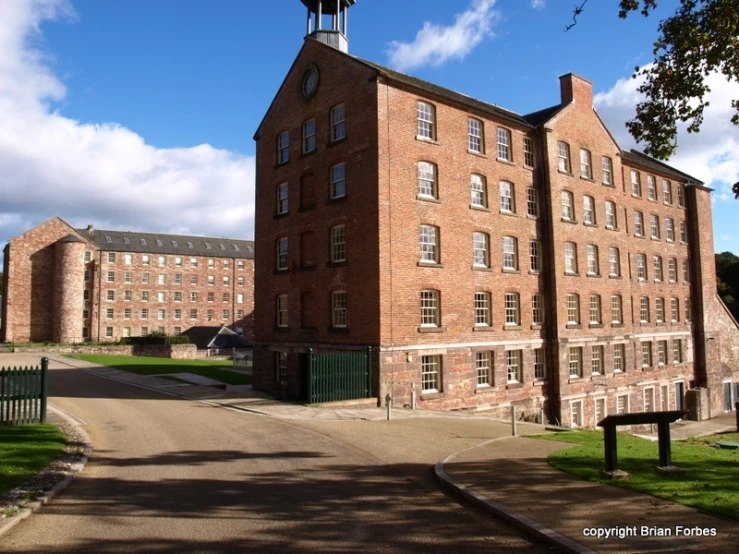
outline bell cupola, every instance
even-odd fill
[[[356,0],[300,0],[307,8],[307,36],[338,49],[344,53],[348,53],[347,25],[347,9],[355,4]],[[323,24],[324,16],[331,16],[331,28],[324,28]]]

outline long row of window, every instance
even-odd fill
[[[167,301],[168,296],[174,303],[182,302],[185,293],[181,291],[156,291],[155,295],[156,301],[162,303]],[[112,303],[116,298],[121,299],[116,290],[105,290],[105,300]],[[147,302],[150,300],[150,291],[146,290],[137,291],[140,301]],[[122,300],[126,302],[133,301],[134,291],[130,290],[123,290]],[[198,292],[193,291],[188,294],[190,302],[198,302]],[[227,303],[231,301],[231,295],[228,291],[222,294],[222,302]],[[215,302],[215,292],[208,292],[206,298],[209,303]],[[239,293],[235,295],[236,303],[244,303],[244,293]]]
[[[150,328],[147,326],[141,326],[137,335],[132,334],[136,329],[129,326],[121,327],[121,337],[142,336],[147,336],[150,332]],[[104,338],[114,338],[114,327],[110,326],[106,326],[104,329]],[[82,327],[82,336],[86,341],[89,337],[89,327]],[[172,335],[177,335],[181,334],[182,330],[181,326],[174,326],[172,329]],[[154,330],[160,333],[167,333],[167,328],[164,326],[157,326]]]
[[[330,294],[331,316],[331,326],[334,328],[348,328],[348,322],[347,291],[332,291]],[[275,300],[275,323],[277,328],[287,328],[289,325],[288,300],[288,294],[279,294]],[[307,318],[305,312],[300,326],[307,327],[313,327],[313,322],[308,323],[305,321]]]
[[[145,308],[138,310],[127,308],[117,311],[112,308],[107,308],[104,313],[106,320],[112,320],[118,318],[125,320],[129,320],[134,319],[138,314],[138,319],[143,320],[155,319],[159,320],[167,320],[167,309],[163,308],[152,310]],[[188,316],[187,310],[175,309],[171,311],[173,320],[183,320],[183,315]],[[221,320],[229,320],[232,312],[226,308],[220,312]],[[190,309],[189,314],[189,320],[197,320],[199,316],[199,309]],[[207,320],[215,320],[216,310],[209,309],[205,311]],[[243,319],[244,315],[244,310],[237,310],[237,319]],[[83,319],[89,320],[89,313],[86,309],[83,313]]]
[[[658,406],[663,411],[668,411],[672,406],[670,402],[669,385],[661,385],[658,387],[644,387],[642,393],[642,406],[644,412],[651,412],[657,410]],[[584,426],[584,419],[583,400],[574,400],[570,402],[570,424],[574,427]],[[604,396],[593,398],[593,424],[596,425],[607,416],[607,398]],[[618,394],[615,398],[614,406],[616,414],[624,414],[630,412],[630,394]]]
[[[669,344],[668,340],[648,341],[642,341],[640,345],[641,351],[641,367],[646,368],[655,367],[655,360],[657,367],[666,365],[670,363],[676,364],[684,362],[683,339],[672,339],[672,358],[669,357]],[[584,347],[569,347],[568,353],[569,378],[581,378],[593,376],[601,376],[606,374],[605,345],[594,345],[589,347],[590,355],[590,375],[585,370]],[[626,344],[612,344],[612,373],[620,373],[627,371],[626,358]],[[653,358],[654,342],[656,342],[657,358]]]
[[[106,258],[107,264],[115,264],[120,259],[124,265],[134,265],[136,262],[136,255],[127,253],[121,254],[114,252],[108,252]],[[148,266],[155,262],[160,267],[166,267],[170,261],[169,257],[165,255],[155,256],[148,254],[140,254],[140,261],[141,265]],[[191,268],[195,268],[199,267],[200,259],[196,257],[190,257],[188,262],[181,256],[170,257],[174,267],[182,267],[188,263]],[[231,269],[231,258],[218,258],[221,262],[224,269]],[[236,261],[236,267],[240,270],[244,270],[246,266],[246,261],[242,259]],[[207,258],[207,267],[212,268],[216,268],[216,258]],[[91,262],[91,257],[90,252],[85,252],[85,262]]]
[[[152,274],[143,271],[140,275],[140,284],[148,284],[152,283]],[[168,281],[168,274],[160,273],[156,275],[156,284],[161,285],[166,285]],[[107,271],[105,278],[106,283],[116,283],[116,271]],[[123,283],[134,283],[134,272],[123,272]],[[172,276],[174,285],[184,285],[184,278],[183,274],[175,274]],[[191,285],[199,285],[200,274],[192,274],[189,279]],[[214,286],[218,278],[213,275],[206,276],[207,285]],[[224,286],[230,286],[231,282],[230,276],[221,276],[221,281]],[[245,286],[245,277],[238,277],[236,281],[238,286],[242,287]],[[84,280],[90,282],[90,274],[86,270]]]
[[[640,172],[632,169],[630,172],[631,190],[632,196],[641,198],[643,196],[641,178]],[[657,178],[652,175],[647,175],[647,199],[654,202],[658,202]],[[673,187],[671,182],[666,179],[662,179],[662,197],[664,205],[673,205]],[[677,205],[682,208],[685,207],[685,189],[683,184],[677,183]]]
[[[336,264],[347,262],[347,245],[346,228],[344,224],[332,226],[329,230],[329,263]],[[301,234],[301,266],[305,267],[315,265],[314,240],[314,234],[311,232]],[[279,237],[276,242],[276,260],[275,271],[285,271],[289,269],[289,241],[288,237]]]

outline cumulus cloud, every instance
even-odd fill
[[[254,158],[202,144],[188,148],[156,148],[134,131],[110,122],[95,123],[75,121],[53,110],[52,103],[65,98],[65,86],[50,68],[45,54],[34,46],[40,35],[40,24],[44,21],[73,16],[74,12],[68,0],[15,0],[0,2],[0,178],[0,250],[5,241],[54,216],[60,216],[72,225],[81,227],[91,222],[100,228],[217,236],[236,238],[252,238],[254,218]]]
[[[493,8],[497,0],[474,0],[465,11],[456,15],[454,24],[446,26],[426,21],[412,42],[391,41],[386,53],[390,66],[400,71],[408,71],[425,65],[438,66],[452,59],[462,59],[468,54],[486,37],[492,35],[492,26],[499,14]]]
[[[716,73],[709,76],[707,82],[711,90],[708,96],[710,104],[705,110],[703,123],[699,134],[687,133],[685,124],[679,126],[678,147],[669,164],[701,180],[708,186],[715,189],[714,198],[720,201],[734,198],[731,187],[739,175],[739,127],[732,125],[730,119],[732,113],[731,100],[739,97],[739,83],[727,81],[723,75]],[[617,81],[611,89],[595,96],[594,105],[623,149],[635,148],[642,151],[643,145],[637,145],[626,129],[625,122],[634,117],[636,104],[643,98],[637,90],[643,79],[624,78]]]

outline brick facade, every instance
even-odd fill
[[[54,218],[9,241],[5,251],[5,294],[3,298],[3,318],[0,340],[20,343],[49,341],[68,343],[73,342],[117,340],[125,336],[137,336],[159,330],[174,336],[195,326],[227,326],[236,330],[241,329],[245,337],[253,338],[253,295],[254,263],[253,242],[203,237],[190,237],[72,228],[59,218]]]
[[[307,39],[257,132],[256,240],[261,251],[255,266],[255,387],[277,393],[284,375],[291,398],[305,394],[304,355],[310,347],[322,352],[371,346],[378,350],[373,393],[380,399],[390,392],[399,406],[416,398],[419,407],[489,409],[503,416],[513,404],[524,417],[534,419],[543,410],[550,421],[587,426],[614,412],[680,408],[689,387],[708,386],[717,406],[723,381],[739,382],[739,367],[723,359],[739,347],[739,330],[734,322],[706,314],[707,305],[716,306],[709,190],[689,176],[636,152],[622,152],[592,107],[592,84],[571,73],[560,78],[560,104],[524,117],[342,53],[315,40]],[[332,228],[344,225],[346,255],[338,262],[332,261]],[[332,167],[345,164],[345,195],[332,199]],[[301,87],[306,75],[317,70],[320,78],[316,92],[306,98]],[[343,106],[345,137],[334,140],[336,107]],[[287,131],[288,160],[279,142]],[[632,190],[632,173],[642,188]],[[336,305],[336,292],[346,307]]]

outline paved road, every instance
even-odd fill
[[[462,432],[461,423],[425,422],[414,427],[405,422],[338,422],[320,424],[279,420],[177,399],[96,377],[77,369],[59,369],[51,372],[52,402],[83,420],[94,444],[93,456],[81,475],[54,502],[14,528],[0,543],[1,552],[46,553],[205,553],[256,552],[401,553],[552,552],[547,546],[532,544],[504,525],[459,505],[439,492],[430,478],[430,465],[460,447],[459,438],[477,442],[479,430],[473,426]]]

